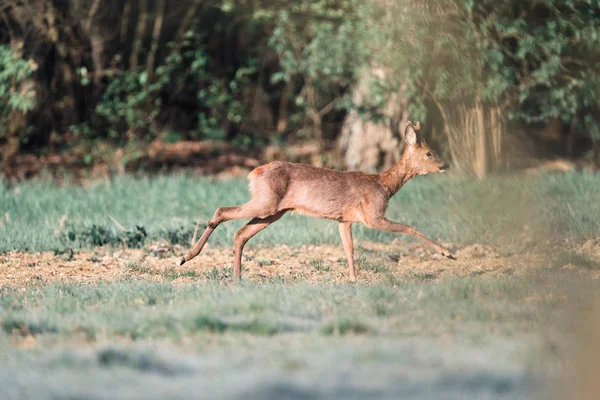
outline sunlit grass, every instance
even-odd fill
[[[201,230],[218,206],[243,204],[249,197],[246,180],[214,182],[182,175],[141,178],[121,177],[94,183],[85,188],[71,185],[58,186],[47,181],[31,181],[12,186],[0,183],[0,251],[14,250],[29,251],[48,250],[63,251],[68,248],[89,247],[101,244],[139,246],[149,241],[160,240],[187,245],[191,239],[197,220]],[[600,175],[575,174],[547,175],[537,178],[511,177],[494,177],[481,181],[449,176],[418,177],[411,181],[390,201],[388,218],[412,225],[430,237],[454,243],[475,242],[520,244],[525,236],[536,237],[600,235]],[[286,215],[283,219],[257,236],[249,245],[337,243],[339,239],[336,222]],[[212,245],[225,246],[232,244],[234,232],[246,221],[233,221],[221,225],[210,239]],[[389,242],[399,236],[359,226],[355,228],[355,238]]]
[[[489,279],[467,278],[429,282],[382,284],[377,286],[359,285],[319,285],[270,283],[224,286],[216,284],[190,284],[183,286],[170,286],[171,277],[166,274],[162,283],[143,281],[124,281],[108,284],[56,284],[15,289],[0,289],[0,326],[5,334],[30,335],[58,334],[67,339],[85,331],[92,339],[101,334],[104,339],[116,339],[124,336],[136,340],[166,337],[177,338],[206,333],[246,332],[251,334],[268,335],[289,332],[305,332],[340,334],[346,332],[398,336],[425,336],[434,337],[444,334],[484,338],[486,331],[506,335],[534,333],[556,322],[563,298],[569,289],[580,286],[575,275],[555,270],[541,275],[532,273],[523,277],[505,277]],[[389,324],[400,317],[403,323]]]

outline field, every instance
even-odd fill
[[[348,283],[346,263],[335,223],[290,214],[254,238],[246,247],[241,285],[232,283],[232,237],[243,221],[225,223],[216,230],[202,255],[181,267],[175,266],[195,235],[199,235],[217,206],[243,203],[248,197],[246,181],[198,179],[187,175],[148,177],[122,177],[81,186],[38,180],[16,184],[0,183],[0,384],[3,399],[260,398],[384,398],[445,399],[548,398],[549,390],[555,398],[594,398],[600,348],[591,338],[598,335],[597,294],[600,288],[600,175],[573,174],[532,177],[496,177],[479,182],[453,176],[423,177],[410,182],[390,203],[389,218],[410,224],[454,250],[458,261],[442,259],[417,242],[400,236],[354,226],[356,257],[359,268],[358,283]]]

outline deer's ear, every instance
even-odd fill
[[[420,128],[420,124],[418,121],[416,125],[413,125],[409,120],[405,129],[404,136],[405,141],[408,145],[413,146],[418,142],[418,136],[417,132]]]

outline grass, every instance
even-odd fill
[[[566,265],[573,265],[577,267],[586,269],[591,270],[600,270],[600,263],[592,258],[588,255],[575,250],[566,250],[558,253],[554,259],[553,264],[557,267],[562,267]]]
[[[314,270],[324,272],[328,272],[331,270],[331,266],[327,261],[320,259],[314,259],[310,260],[310,265]]]
[[[5,398],[130,398],[132,393],[142,398],[192,397],[191,387],[215,398],[278,398],[295,395],[299,398],[396,398],[400,392],[411,398],[532,398],[534,388],[529,369],[550,368],[545,357],[535,364],[533,355],[541,348],[556,348],[555,336],[580,320],[580,313],[572,311],[586,303],[578,300],[598,291],[598,284],[559,268],[548,273],[487,279],[469,278],[422,283],[366,285],[326,285],[284,284],[274,281],[263,284],[224,285],[216,284],[174,286],[168,283],[131,280],[112,283],[34,285],[19,289],[0,288],[0,380]],[[33,350],[18,350],[13,343],[36,343]]]
[[[0,250],[38,251],[42,250],[65,251],[69,249],[102,245],[121,245],[139,247],[150,241],[163,240],[188,246],[198,217],[203,227],[218,206],[241,204],[248,200],[247,181],[214,182],[182,175],[136,178],[126,176],[94,183],[84,188],[70,185],[57,186],[47,181],[31,181],[12,186],[0,182]],[[598,235],[600,231],[600,201],[600,175],[573,173],[538,177],[492,177],[484,181],[448,176],[419,177],[408,183],[391,201],[388,212],[389,218],[413,225],[428,236],[455,243],[470,242],[522,245],[524,235],[531,237]],[[287,215],[280,222],[261,233],[250,245],[339,243],[338,230],[335,222]],[[234,232],[246,221],[233,221],[220,226],[210,238],[212,245],[231,246]],[[399,236],[356,225],[354,230],[356,239],[388,242]]]
[[[2,288],[0,303],[0,322],[4,332],[35,336],[50,333],[69,338],[75,332],[86,331],[112,339],[123,335],[138,340],[164,337],[183,338],[205,330],[217,333],[236,331],[269,335],[285,332],[375,332],[386,335],[401,336],[416,334],[433,337],[438,336],[442,325],[444,332],[466,337],[492,331],[510,335],[532,332],[549,325],[561,303],[561,296],[575,278],[559,270],[542,276],[508,277],[491,279],[467,278],[435,282],[407,283],[402,285],[354,286],[283,284],[273,282],[261,285],[247,283],[241,286],[201,285],[170,286],[171,274],[164,274],[165,283],[152,283],[145,281],[125,281],[109,284],[57,284],[14,289]],[[389,319],[402,318],[402,324],[390,325]],[[552,314],[544,315],[543,310],[552,310]],[[542,301],[527,302],[528,297]]]
[[[49,352],[37,357],[36,364],[27,356],[0,365],[0,381],[5,399],[29,398],[42,399],[128,399],[132,398],[155,399],[173,398],[264,399],[361,399],[368,398],[391,399],[403,398],[420,399],[483,399],[530,398],[530,381],[522,376],[523,370],[514,366],[507,355],[519,350],[506,344],[497,345],[494,361],[496,368],[490,368],[483,361],[491,359],[491,350],[485,347],[471,348],[459,346],[449,351],[448,347],[426,341],[391,341],[384,339],[367,342],[356,336],[327,336],[312,345],[308,357],[305,343],[291,336],[285,344],[272,344],[273,337],[252,342],[216,357],[205,352],[200,356],[191,356],[189,349],[170,347],[159,349],[143,345],[109,346],[84,352],[61,351]],[[463,365],[459,359],[475,359],[470,366]],[[409,367],[412,363],[420,366],[416,369]],[[341,345],[340,340],[348,342]]]
[[[144,265],[134,262],[132,263],[127,263],[126,268],[132,271],[144,274],[149,274],[158,275],[169,281],[171,281],[182,277],[197,278],[200,276],[196,271],[192,270],[172,267],[165,270],[156,270]]]
[[[600,268],[592,255],[567,246],[538,267],[508,275],[439,279],[434,273],[414,271],[399,280],[385,263],[359,259],[362,270],[385,277],[379,284],[288,284],[278,276],[261,284],[228,285],[232,267],[199,271],[183,268],[164,268],[133,261],[124,266],[137,274],[128,279],[111,283],[57,283],[31,282],[18,288],[0,287],[0,384],[4,398],[149,398],[230,398],[416,398],[532,398],[533,379],[563,363],[569,350],[566,332],[588,315],[590,299],[598,292],[598,280],[590,279]],[[199,215],[204,224],[218,206],[244,203],[248,195],[245,181],[212,182],[179,174],[172,177],[139,178],[121,177],[83,187],[36,181],[0,185],[0,251],[52,251],[66,261],[73,260],[75,249],[102,246],[142,247],[155,240],[188,246]],[[459,244],[469,242],[494,244],[499,253],[517,251],[535,242],[600,235],[600,175],[568,174],[536,178],[494,177],[484,181],[439,176],[414,179],[390,202],[388,217],[412,225],[428,236]],[[337,223],[298,216],[287,216],[252,240],[248,246],[297,245],[339,242]],[[212,245],[230,246],[235,232],[245,221],[222,224],[210,239]],[[355,239],[389,242],[399,236],[356,226]],[[317,258],[308,261],[311,269],[325,275],[333,273],[335,265]],[[257,260],[264,268],[281,262]]]

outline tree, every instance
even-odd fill
[[[348,89],[353,83],[358,73],[358,68],[364,61],[366,54],[360,40],[364,27],[357,11],[359,2],[352,0],[337,1],[333,0],[321,0],[308,3],[291,3],[285,8],[263,9],[256,13],[257,19],[274,21],[269,43],[279,58],[280,71],[272,75],[271,83],[283,82],[288,83],[300,81],[300,89],[295,98],[295,103],[309,119],[316,140],[321,150],[325,149],[325,140],[323,122],[324,117],[337,108],[341,108],[349,104],[345,95]]]
[[[501,153],[502,122],[506,117],[524,121],[546,121],[553,116],[595,132],[594,116],[600,111],[596,97],[600,82],[600,74],[595,65],[600,53],[600,9],[596,1],[545,0],[536,2],[451,0],[414,2],[406,0],[387,5],[397,17],[395,24],[385,24],[373,37],[378,43],[380,64],[389,66],[408,83],[407,90],[411,98],[411,113],[416,119],[424,118],[427,112],[425,105],[429,100],[436,104],[444,122],[449,148],[454,164],[481,177],[496,165]],[[377,19],[379,14],[391,12],[374,6],[371,18]]]
[[[400,159],[404,143],[401,137],[401,132],[408,122],[408,106],[409,100],[405,93],[405,85],[395,82],[390,76],[390,71],[373,65],[366,65],[352,91],[352,100],[353,106],[347,113],[343,123],[339,139],[340,147],[345,156],[345,163],[348,168],[374,172],[389,168]]]

